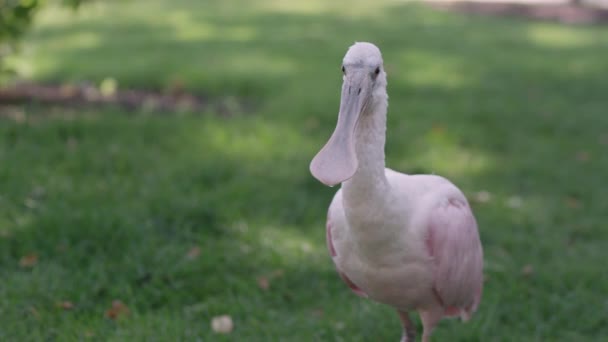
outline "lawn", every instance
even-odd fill
[[[212,98],[232,98],[252,105],[235,107],[228,116],[209,111],[192,113],[129,112],[114,108],[71,108],[30,105],[15,109],[21,114],[0,117],[0,341],[398,341],[401,333],[399,319],[391,309],[353,296],[336,274],[325,247],[325,212],[336,189],[322,186],[308,173],[308,163],[332,132],[338,110],[341,58],[354,40],[375,42],[382,49],[388,75],[390,102],[387,135],[387,165],[407,173],[438,173],[458,184],[472,201],[485,251],[485,292],[479,311],[471,322],[443,321],[434,333],[435,341],[598,341],[608,339],[607,219],[608,129],[608,26],[574,26],[436,12],[421,5],[398,1],[355,1],[136,0],[123,2],[104,1],[85,6],[77,14],[51,7],[40,13],[36,27],[27,37],[24,54],[18,65],[27,77],[42,82],[99,82],[113,77],[121,88],[169,89],[177,84],[192,92]],[[233,332],[222,336],[211,331],[211,319],[220,315],[230,315],[235,323]],[[129,310],[110,309],[117,300]]]

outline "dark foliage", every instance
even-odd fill
[[[36,13],[48,1],[42,0],[2,0],[0,3],[0,72],[6,72],[3,61],[6,56],[14,52],[17,46],[18,41],[23,35],[31,24]],[[79,7],[85,0],[63,0],[62,3],[75,9]]]

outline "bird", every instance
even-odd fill
[[[411,312],[418,312],[423,327],[422,341],[428,342],[434,328],[444,318],[454,317],[469,320],[480,304],[483,287],[483,250],[475,217],[464,193],[450,181],[438,175],[408,174],[398,172],[385,167],[385,148],[388,101],[387,78],[380,49],[370,42],[355,42],[346,52],[341,67],[343,80],[337,124],[330,138],[310,162],[310,172],[318,180],[327,186],[341,185],[331,201],[327,215],[326,234],[327,246],[337,272],[342,279],[355,294],[390,306],[396,310],[402,325],[401,342],[413,342],[417,336],[416,328],[410,317]]]

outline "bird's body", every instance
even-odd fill
[[[338,125],[331,139],[311,163],[311,173],[325,184],[342,183],[342,187],[335,195],[328,211],[327,224],[327,241],[329,250],[338,272],[342,278],[355,293],[394,307],[399,313],[404,326],[404,340],[413,339],[413,328],[407,312],[415,310],[420,313],[424,327],[423,339],[427,341],[433,328],[444,316],[458,316],[467,320],[479,305],[482,288],[482,249],[475,220],[466,198],[458,188],[444,178],[432,175],[408,175],[385,168],[384,153],[387,108],[386,77],[381,68],[382,61],[379,50],[370,43],[357,43],[351,47],[344,60],[345,77]]]

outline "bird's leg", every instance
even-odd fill
[[[399,316],[403,325],[403,336],[401,340],[401,342],[411,342],[415,341],[416,332],[415,327],[411,320],[410,320],[408,312],[398,311]]]
[[[431,309],[423,310],[419,311],[421,320],[422,321],[423,329],[422,342],[430,342],[430,337],[432,332],[434,328],[440,320],[444,315],[444,311],[441,306],[437,306]]]

